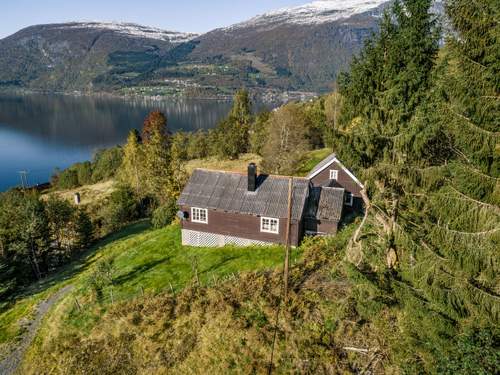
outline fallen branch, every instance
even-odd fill
[[[361,348],[349,347],[343,347],[344,350],[351,351],[363,354],[367,354],[371,351],[368,349]]]

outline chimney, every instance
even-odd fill
[[[251,192],[255,192],[257,187],[257,167],[255,163],[250,163],[248,166],[248,191]]]

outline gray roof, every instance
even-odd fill
[[[307,208],[306,217],[315,218],[319,220],[340,221],[342,213],[344,194],[344,188],[324,187],[313,187],[311,191]]]
[[[180,196],[177,204],[194,207],[206,208],[231,212],[278,218],[286,218],[288,214],[288,177],[265,175],[259,175],[257,179],[257,190],[249,193],[247,189],[248,184],[247,175],[237,173],[196,169],[193,173]],[[293,195],[292,218],[298,221],[302,216],[309,188],[309,181],[304,178],[294,178],[293,179]]]
[[[307,176],[307,178],[312,178],[316,173],[316,172],[320,171],[333,162],[336,157],[336,153],[332,153],[316,165],[310,172]]]

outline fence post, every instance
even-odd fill
[[[113,291],[111,288],[110,293],[111,304],[114,304]]]
[[[75,297],[74,299],[77,307],[80,312],[82,311],[82,309],[80,304],[77,298]]]
[[[144,290],[141,284],[140,287],[140,291],[143,298],[144,296]]]

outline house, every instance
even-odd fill
[[[298,246],[305,234],[316,235],[336,233],[339,224],[345,213],[358,208],[362,185],[352,173],[332,154],[317,165],[307,177],[292,177],[258,174],[256,165],[251,163],[246,174],[242,173],[197,169],[193,173],[181,194],[178,203],[182,220],[182,245],[199,246],[222,246],[229,244],[243,246],[255,244],[286,243],[288,233],[291,246]],[[289,210],[291,215],[289,222]]]

